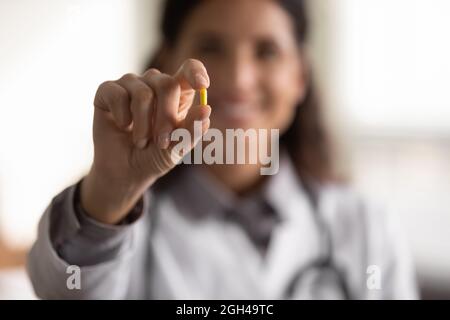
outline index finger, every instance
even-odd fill
[[[183,63],[174,76],[180,84],[182,90],[198,90],[208,88],[210,84],[209,76],[206,69],[204,65],[201,61],[194,59],[188,59]]]

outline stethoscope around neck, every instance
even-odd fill
[[[298,270],[292,277],[288,285],[281,298],[284,299],[293,299],[297,287],[301,282],[311,271],[322,272],[332,272],[336,277],[340,291],[342,292],[342,298],[347,299],[351,299],[350,291],[343,272],[336,264],[333,258],[333,244],[331,231],[322,214],[318,204],[318,188],[306,183],[302,180],[302,184],[313,209],[313,217],[317,225],[319,231],[320,239],[319,251],[316,258],[315,258],[305,267]],[[157,224],[158,215],[154,214],[150,226],[153,232]],[[156,213],[159,202],[154,198],[151,204],[151,211]],[[151,259],[147,259],[147,268],[151,269]],[[148,287],[146,290],[146,296],[151,298],[151,293]]]
[[[301,284],[302,280],[314,271],[320,274],[330,273],[334,274],[344,299],[351,299],[350,291],[343,272],[336,264],[333,257],[334,248],[333,244],[331,231],[323,216],[318,204],[319,203],[318,188],[302,181],[303,188],[307,194],[313,210],[313,217],[317,226],[320,238],[319,252],[316,257],[307,265],[296,272],[291,279],[287,288],[284,293],[283,299],[290,299],[295,298],[295,293],[297,286]]]

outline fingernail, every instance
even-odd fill
[[[195,77],[197,84],[203,88],[206,88],[208,85],[208,81],[203,75],[199,74],[198,73]]]
[[[143,149],[146,147],[148,140],[149,139],[143,138],[139,140],[138,141],[136,145],[138,148]]]
[[[158,146],[162,149],[167,149],[170,143],[170,134],[168,133],[164,133],[160,135],[159,134],[158,141]]]

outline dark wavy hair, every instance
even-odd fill
[[[297,106],[294,118],[290,126],[280,137],[280,147],[286,149],[293,161],[297,171],[302,180],[324,183],[329,182],[342,182],[346,180],[337,173],[335,164],[331,137],[323,117],[322,110],[313,81],[313,77],[310,73],[307,91],[304,100]],[[167,49],[175,46],[183,24],[194,8],[206,0],[164,0],[162,16],[160,27],[160,32],[162,37],[160,46],[147,64],[148,68],[152,67],[160,69]],[[296,38],[300,47],[306,42],[309,29],[309,24],[307,8],[304,0],[272,0],[277,2],[292,18]]]

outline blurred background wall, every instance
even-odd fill
[[[53,196],[67,185],[75,182],[88,170],[92,156],[91,131],[94,93],[99,84],[108,79],[115,79],[128,72],[140,72],[144,61],[156,39],[152,30],[157,13],[158,1],[148,0],[16,0],[0,0],[0,9],[0,237],[4,255],[0,254],[0,265],[5,266],[0,274],[0,298],[27,296],[24,289],[28,284],[23,276],[23,269],[10,268],[21,260],[16,256],[31,244],[35,236],[38,219]]]
[[[312,8],[315,13],[315,24],[312,50],[324,95],[327,99],[328,115],[332,124],[337,130],[344,152],[342,159],[344,170],[348,170],[353,179],[355,187],[368,196],[386,204],[399,216],[413,252],[423,298],[450,298],[450,60],[450,42],[448,38],[450,27],[450,2],[445,0],[311,0]]]
[[[327,116],[342,147],[342,170],[349,173],[356,187],[363,193],[390,206],[399,216],[413,252],[423,297],[428,298],[450,298],[450,176],[450,43],[447,39],[450,28],[450,1],[443,0],[310,0],[313,23],[310,53],[327,108]],[[92,156],[91,132],[93,99],[97,86],[105,80],[117,78],[128,72],[139,73],[157,40],[154,27],[158,20],[160,0],[40,0],[2,0],[0,4],[0,298],[29,298],[33,295],[23,269],[23,254],[35,238],[38,219],[53,196],[65,187],[75,182],[88,170]]]

